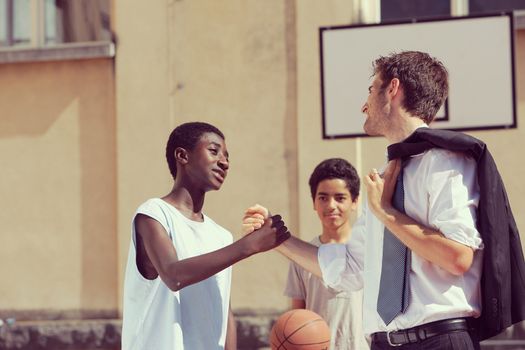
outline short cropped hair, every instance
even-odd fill
[[[424,121],[428,124],[432,122],[448,95],[448,72],[444,65],[438,60],[423,52],[413,51],[403,51],[405,52],[391,54],[385,57],[380,57],[373,63],[374,75],[378,74],[383,81],[382,89],[386,88],[393,78],[398,78],[403,89],[405,97],[403,106],[408,112]]]
[[[346,186],[350,193],[353,201],[357,199],[359,195],[360,184],[360,180],[356,170],[348,161],[340,158],[331,158],[323,161],[317,165],[310,176],[309,183],[312,199],[315,200],[315,197],[319,183],[327,179],[340,179],[346,182]]]
[[[172,131],[169,137],[166,148],[166,157],[169,169],[174,180],[176,178],[177,170],[175,155],[175,149],[179,147],[183,148],[189,151],[193,150],[204,133],[213,133],[219,136],[225,141],[225,135],[216,127],[210,124],[202,122],[189,122],[180,125]]]

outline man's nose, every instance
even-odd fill
[[[366,102],[362,107],[361,112],[363,113],[367,113],[368,109],[368,105]]]

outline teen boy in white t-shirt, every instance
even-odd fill
[[[350,291],[329,287],[318,277],[304,269],[294,262],[290,262],[288,278],[284,294],[291,298],[292,308],[297,309],[309,309],[322,316],[327,322],[331,330],[331,337],[330,350],[363,350],[368,348],[362,328],[362,291]],[[319,217],[322,227],[322,233],[309,242],[317,247],[322,244],[335,243],[344,244],[350,240],[352,231],[350,217],[357,207],[360,183],[359,177],[354,167],[344,159],[332,158],[323,161],[317,165],[310,177],[309,182],[314,209]]]

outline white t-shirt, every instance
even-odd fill
[[[328,286],[319,278],[305,270],[292,261],[289,266],[288,278],[284,294],[291,298],[305,300],[306,309],[314,311],[322,317],[329,324],[331,331],[331,343],[329,348],[332,350],[364,350],[369,348],[362,329],[362,291],[337,290]],[[322,243],[317,236],[310,243],[319,247]]]
[[[352,229],[352,239],[345,245],[338,244],[322,245],[319,249],[318,256],[324,280],[330,286],[348,289],[360,289],[364,287],[363,320],[364,331],[367,335],[380,331],[403,329],[438,320],[456,317],[479,316],[481,311],[480,282],[482,267],[482,240],[476,228],[476,211],[479,199],[479,187],[477,181],[476,164],[473,159],[463,154],[435,148],[412,157],[404,169],[403,176],[405,192],[405,208],[406,214],[421,224],[440,231],[446,237],[475,249],[472,267],[461,276],[456,276],[412,252],[410,279],[410,303],[406,312],[397,316],[387,327],[377,312],[377,302],[381,272],[384,226],[367,208]]]
[[[132,241],[130,245],[124,285],[124,295],[122,345],[122,350],[205,350],[224,349],[230,297],[231,271],[230,267],[200,282],[186,287],[176,292],[171,291],[159,277],[153,280],[145,279],[138,270],[136,263],[136,233],[133,219],[132,226]],[[140,205],[135,215],[140,214],[146,215],[158,221],[165,229],[175,247],[180,260],[214,251],[232,243],[232,234],[204,215],[204,222],[192,221],[180,213],[176,208],[159,198],[153,198]]]

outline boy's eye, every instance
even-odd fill
[[[218,153],[218,150],[216,149],[212,149],[214,148],[210,149],[210,152],[215,155],[219,154]]]

